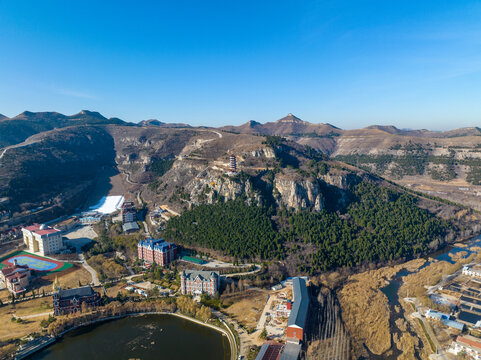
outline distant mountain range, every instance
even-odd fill
[[[481,136],[481,129],[477,127],[473,127],[461,128],[443,132],[432,131],[424,129],[420,130],[415,130],[399,129],[391,125],[373,125],[361,129],[349,130],[344,130],[328,123],[318,123],[316,124],[304,121],[290,113],[288,115],[274,122],[268,122],[263,124],[253,120],[238,126],[225,126],[218,128],[226,131],[242,133],[266,135],[291,136],[296,137],[318,137],[335,136],[353,134],[359,134],[360,131],[366,134],[373,134],[381,132],[388,134],[405,136],[443,138],[449,137],[468,136]]]
[[[97,112],[83,110],[77,114],[69,116],[54,112],[34,112],[26,111],[14,117],[10,118],[4,116],[0,116],[0,147],[16,144],[24,141],[29,137],[38,133],[51,130],[57,128],[62,128],[70,126],[83,125],[109,124],[122,125],[127,125],[127,123],[117,118],[112,118],[108,119]]]
[[[252,120],[238,126],[231,125],[219,127],[219,130],[237,133],[260,135],[275,135],[289,137],[294,140],[314,138],[323,138],[327,139],[340,136],[359,135],[363,136],[386,134],[401,136],[407,136],[427,138],[445,138],[465,136],[481,136],[481,129],[477,127],[469,127],[440,132],[423,129],[419,130],[398,129],[394,126],[384,125],[374,125],[354,130],[344,130],[328,123],[311,123],[303,120],[290,113],[286,116],[274,122],[262,123]],[[26,111],[14,117],[10,118],[0,114],[0,147],[15,144],[23,141],[30,136],[40,132],[76,125],[124,125],[148,127],[152,126],[164,128],[191,128],[191,125],[183,123],[169,123],[154,119],[143,120],[137,124],[124,121],[116,117],[107,118],[95,111],[83,110],[77,114],[68,116],[57,112],[34,112]]]
[[[148,120],[144,120],[140,122],[139,123],[140,126],[153,126],[169,128],[179,128],[192,127],[188,124],[180,123],[167,123],[154,119],[150,119]]]
[[[333,133],[338,133],[342,130],[330,124],[315,124],[304,121],[290,113],[288,115],[274,122],[268,122],[264,124],[252,120],[240,126],[226,126],[219,128],[222,130],[234,132],[253,134],[270,135],[294,135],[314,133],[318,135],[325,135]]]

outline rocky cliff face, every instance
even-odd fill
[[[277,197],[279,202],[289,208],[293,208],[297,210],[304,210],[309,208],[318,211],[322,210],[324,207],[324,199],[321,191],[321,187],[318,181],[314,179],[313,180],[303,179],[290,179],[282,176],[276,176],[274,183],[274,187],[279,196]]]
[[[218,171],[206,170],[202,172],[185,186],[185,190],[189,195],[191,203],[194,204],[204,203],[211,204],[216,200],[225,201],[230,200],[234,200],[243,196],[247,198],[248,202],[260,204],[262,200],[262,198],[259,192],[255,190],[249,178],[242,178],[237,175],[230,176]]]

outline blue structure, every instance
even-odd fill
[[[431,310],[426,311],[426,317],[440,321],[443,324],[452,328],[462,331],[464,330],[464,324],[454,320],[452,320],[450,315],[443,313]]]

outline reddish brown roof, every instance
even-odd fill
[[[476,348],[479,350],[481,350],[481,343],[479,342],[466,337],[458,336],[457,339],[457,341],[468,345]]]
[[[262,360],[277,360],[279,359],[283,349],[285,345],[274,341],[270,341],[263,344],[268,346],[265,352],[262,357]]]
[[[52,234],[58,232],[59,232],[59,230],[51,228],[47,228],[47,229],[35,231],[36,234],[41,235],[47,235]]]
[[[0,270],[3,274],[5,276],[7,276],[12,273],[20,270],[29,270],[28,265],[22,265],[16,264],[18,265],[11,265],[7,266]]]
[[[24,228],[27,230],[30,231],[36,231],[40,229],[41,225],[39,224],[34,224],[32,225]]]

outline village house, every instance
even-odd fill
[[[458,336],[451,346],[447,351],[456,355],[463,353],[467,355],[470,358],[477,360],[481,360],[481,343],[479,339],[469,335],[464,336]]]
[[[7,266],[0,270],[0,283],[6,288],[13,294],[17,296],[21,294],[26,292],[29,286],[31,277],[31,271],[27,265],[19,265],[16,260],[15,260],[13,265]]]

